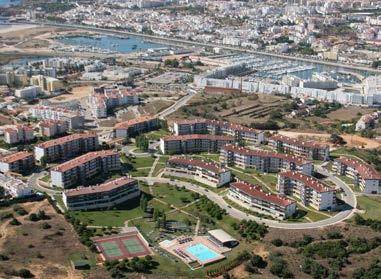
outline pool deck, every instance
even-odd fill
[[[165,240],[159,243],[159,246],[173,255],[181,259],[185,263],[192,269],[195,269],[189,264],[197,262],[201,267],[221,260],[225,258],[223,254],[231,250],[230,248],[218,246],[209,240],[207,236],[185,236],[170,240]],[[199,244],[201,244],[205,246],[209,249],[215,252],[218,255],[212,259],[207,260],[203,261],[187,251],[187,248]]]

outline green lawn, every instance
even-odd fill
[[[139,198],[127,202],[119,206],[114,210],[90,211],[82,211],[84,212],[77,211],[73,211],[70,213],[80,220],[80,221],[89,225],[100,226],[123,226],[126,220],[131,219],[142,216],[143,213],[139,205]]]
[[[192,191],[174,186],[166,184],[154,184],[153,188],[153,192],[155,197],[161,200],[177,207],[180,207],[185,205],[194,200],[191,195]]]
[[[362,216],[365,218],[380,220],[381,220],[381,197],[376,197],[358,196],[357,199],[358,204],[358,208],[362,210],[365,210],[365,212]]]
[[[132,164],[135,168],[135,169],[147,167],[151,167],[153,164],[155,160],[155,158],[154,158],[150,156],[146,157],[142,157],[132,158],[133,159],[129,160],[130,164]]]
[[[219,161],[220,154],[219,153],[215,154],[207,153],[201,153],[197,156],[200,156],[208,160],[215,161],[215,162],[219,162]]]
[[[41,181],[46,182],[46,183],[50,181],[50,175],[45,175],[47,176],[42,176],[44,177],[40,178]]]
[[[155,141],[160,140],[160,138],[170,134],[169,132],[162,129],[156,131],[152,131],[150,132],[145,134],[146,137],[151,141]]]
[[[59,195],[54,195],[54,197],[57,203],[58,204],[60,205],[62,209],[66,210],[66,207],[63,201],[62,196],[62,195],[57,194]]]

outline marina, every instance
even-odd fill
[[[85,35],[80,35],[76,36],[62,36],[56,37],[56,41],[62,44],[64,48],[71,48],[76,51],[85,52],[85,51],[92,52],[98,52],[107,54],[120,53],[129,53],[133,52],[146,51],[150,49],[156,49],[164,47],[164,45],[156,43],[146,41],[142,38],[134,36],[125,37],[105,35],[97,35],[93,36]]]

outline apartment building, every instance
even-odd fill
[[[185,120],[174,122],[173,127],[174,132],[176,135],[197,134],[206,134],[208,133],[214,135],[225,135],[234,136],[236,140],[243,140],[248,142],[252,144],[258,144],[264,142],[265,138],[264,131],[258,130],[233,123],[215,120],[201,119],[196,119],[192,120]]]
[[[38,97],[38,96],[42,94],[42,91],[40,87],[38,86],[29,86],[24,88],[15,90],[15,96],[22,99],[34,99]]]
[[[31,187],[27,184],[22,181],[22,180],[6,175],[0,173],[0,184],[5,190],[5,194],[11,196],[15,198],[24,197],[28,196],[33,195],[33,191]]]
[[[225,185],[231,181],[231,173],[228,169],[223,168],[216,164],[195,159],[184,157],[171,157],[167,162],[165,170],[166,174],[183,177],[189,178],[215,188]]]
[[[62,81],[57,79],[57,78],[41,75],[33,75],[35,76],[31,76],[30,81],[31,85],[40,87],[44,91],[53,93],[61,90],[64,89],[64,85]]]
[[[34,167],[34,157],[32,152],[22,151],[9,155],[0,158],[0,172],[4,173],[11,172],[26,174],[32,171]]]
[[[40,134],[43,136],[48,137],[53,137],[64,134],[68,132],[68,123],[64,121],[60,120],[41,120],[38,125]]]
[[[121,167],[119,155],[117,152],[110,150],[104,150],[102,151],[92,152],[82,155],[64,163],[57,166],[51,169],[51,182],[52,186],[57,187],[66,188],[70,188],[78,184],[86,184],[86,182],[95,176],[105,174],[114,171],[118,171]]]
[[[301,140],[287,137],[279,134],[276,134],[270,137],[268,141],[270,146],[285,153],[288,153],[314,160],[323,160],[325,161],[329,159],[329,146],[312,141]]]
[[[130,120],[124,122],[118,123],[114,126],[114,133],[116,138],[121,138],[132,137],[140,134],[146,132],[161,128],[160,127],[160,123],[159,119],[155,116],[150,115],[146,115],[146,116],[137,117],[137,118]]]
[[[28,142],[33,141],[35,137],[34,138],[33,130],[31,127],[24,125],[16,125],[18,126],[9,127],[5,129],[4,130],[4,141],[9,144],[24,143]]]
[[[160,139],[160,149],[163,154],[174,154],[183,153],[181,154],[189,153],[206,152],[210,152],[214,153],[219,152],[220,149],[227,144],[234,142],[234,137],[221,135],[195,134],[190,135],[170,136]]]
[[[381,174],[371,165],[361,161],[355,159],[344,157],[340,157],[334,161],[333,168],[339,175],[343,175],[353,179],[355,185],[358,185],[363,192],[369,194],[381,194]]]
[[[68,123],[68,129],[79,129],[83,128],[84,124],[84,116],[78,111],[74,111],[62,108],[45,106],[37,106],[30,109],[30,113],[33,118],[49,120],[60,120]]]
[[[92,113],[94,117],[99,118],[106,118],[109,110],[119,106],[135,105],[139,104],[139,98],[135,89],[127,88],[104,88],[95,88],[92,94],[88,100],[89,105],[92,109]]]
[[[35,146],[34,151],[36,160],[40,161],[42,157],[45,157],[47,162],[56,162],[54,161],[69,159],[74,157],[88,152],[97,150],[99,148],[99,144],[98,137],[96,133],[78,133],[47,141],[39,144]]]
[[[310,206],[317,210],[331,210],[335,207],[336,199],[335,190],[330,188],[316,178],[299,172],[291,171],[286,171],[278,174],[278,182],[277,187],[280,194],[285,195],[291,195],[296,197],[301,200],[302,203],[307,206]]]
[[[140,191],[138,185],[138,181],[134,179],[131,179],[125,176],[102,184],[86,187],[80,187],[73,189],[63,191],[62,195],[64,204],[68,210],[90,210],[104,208],[110,208],[123,203],[140,196]]]
[[[258,213],[263,214],[269,215],[275,218],[282,220],[292,216],[296,211],[296,202],[286,198],[279,195],[264,192],[261,187],[244,182],[235,182],[231,183],[227,197],[240,205]]]
[[[313,166],[312,162],[300,157],[289,154],[278,153],[259,150],[254,150],[233,145],[226,145],[221,149],[220,158],[220,162],[221,162],[229,166],[236,166],[243,169],[250,168],[255,169],[262,172],[278,172],[282,170],[293,170],[300,171],[306,174],[311,175],[313,172]]]

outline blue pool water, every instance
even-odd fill
[[[186,248],[186,252],[192,255],[197,258],[200,262],[205,262],[218,258],[220,255],[207,247],[204,245],[200,243]]]

